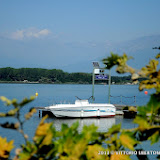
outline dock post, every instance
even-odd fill
[[[93,68],[92,81],[92,101],[93,103],[95,99],[94,98],[94,89],[95,77],[95,73],[94,72],[95,70]]]
[[[41,114],[39,109],[39,117],[41,117]]]
[[[111,69],[109,69],[109,83],[108,96],[108,101],[110,105],[110,91],[111,79]]]
[[[84,114],[83,108],[81,111],[81,118],[83,118]]]
[[[100,110],[98,108],[97,113],[97,117],[100,117]]]

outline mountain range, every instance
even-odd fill
[[[125,53],[128,55],[133,57],[134,59],[129,60],[129,64],[135,68],[139,69],[148,63],[150,59],[154,58],[159,51],[151,48],[156,47],[160,47],[160,35],[154,35],[142,37],[132,40],[121,42],[112,42],[108,41],[102,42],[93,41],[87,42],[69,42],[61,40],[51,38],[45,39],[34,39],[18,40],[8,39],[0,36],[0,68],[6,67],[21,68],[27,68],[31,67],[32,68],[61,69],[67,72],[84,72],[91,73],[93,69],[92,62],[94,61],[98,61],[101,67],[104,67],[101,61],[104,57],[105,58],[110,55],[110,51],[111,52],[121,55]],[[115,74],[114,70],[112,74]]]
[[[139,69],[148,64],[149,60],[155,58],[156,54],[159,53],[159,50],[156,50],[152,48],[155,47],[159,47],[160,45],[160,35],[154,35],[150,36],[147,36],[138,38],[134,40],[131,40],[119,43],[99,43],[96,45],[95,46],[97,53],[97,55],[94,51],[94,54],[93,59],[91,56],[89,60],[86,59],[78,63],[73,63],[69,65],[64,67],[64,70],[70,72],[81,72],[83,71],[88,72],[92,72],[92,61],[99,61],[102,67],[101,60],[106,57],[110,55],[110,51],[111,52],[121,55],[124,53],[125,53],[128,55],[133,57],[133,59],[129,60],[128,64],[135,68]],[[101,52],[98,52],[98,47]]]

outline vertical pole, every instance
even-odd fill
[[[95,77],[94,70],[93,68],[92,81],[92,102],[94,102],[94,89]]]
[[[110,104],[110,91],[111,79],[111,69],[109,69],[109,86],[108,97],[108,101]]]

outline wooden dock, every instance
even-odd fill
[[[123,110],[125,106],[126,107],[130,105],[127,105],[117,104],[113,104],[116,108],[116,110]],[[136,106],[132,106],[136,108],[138,107]]]

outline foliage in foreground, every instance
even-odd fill
[[[112,53],[110,57],[103,59],[104,64],[106,64],[109,69],[117,64],[117,71],[121,73],[130,72],[135,83],[138,81],[138,78],[147,78],[139,84],[139,90],[148,89],[154,88],[156,92],[150,96],[150,100],[146,106],[138,107],[138,114],[134,120],[137,125],[137,128],[127,129],[121,129],[121,124],[114,125],[105,133],[101,133],[97,132],[97,127],[93,125],[88,126],[84,126],[82,132],[78,132],[78,123],[74,123],[70,128],[65,124],[62,125],[61,131],[56,131],[52,123],[46,123],[45,121],[46,117],[43,118],[37,128],[32,142],[28,140],[28,136],[24,133],[23,128],[24,123],[32,117],[35,112],[34,108],[29,111],[25,116],[25,120],[20,118],[20,110],[28,103],[34,100],[34,96],[29,99],[25,98],[22,102],[18,103],[16,99],[10,100],[1,96],[1,100],[5,102],[7,106],[13,105],[15,109],[12,109],[6,113],[0,113],[0,117],[12,117],[17,119],[17,123],[9,123],[1,124],[1,126],[10,129],[14,129],[20,132],[23,136],[25,140],[25,144],[22,144],[20,148],[16,150],[15,160],[21,160],[25,159],[28,160],[41,159],[39,160],[48,159],[74,160],[83,159],[81,160],[90,159],[94,159],[101,160],[105,159],[118,160],[124,160],[130,159],[130,154],[135,152],[139,159],[144,159],[148,157],[145,155],[139,155],[138,152],[143,150],[143,148],[139,148],[138,144],[140,144],[144,141],[150,141],[151,145],[158,142],[160,138],[160,123],[159,119],[160,111],[160,70],[157,71],[158,65],[159,64],[158,60],[151,60],[149,64],[145,67],[144,67],[139,71],[134,69],[126,64],[127,60],[130,58],[125,54],[122,56],[116,55]],[[11,150],[13,149],[13,141],[7,142],[5,138],[0,137],[0,159],[9,159]],[[119,151],[130,151],[129,154],[124,154],[116,153]],[[156,58],[160,57],[158,54]]]

